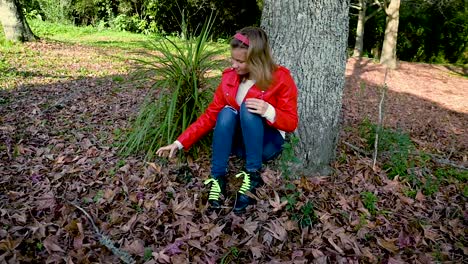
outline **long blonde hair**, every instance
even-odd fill
[[[231,48],[242,48],[247,49],[247,62],[249,69],[249,78],[256,81],[256,86],[263,90],[267,90],[273,80],[273,72],[276,70],[277,66],[271,55],[271,49],[268,42],[268,38],[266,33],[263,29],[255,27],[246,27],[236,32],[241,34],[247,38],[249,43],[248,45],[242,41],[236,38],[232,39],[230,44]]]

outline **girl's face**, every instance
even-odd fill
[[[239,75],[244,75],[249,73],[249,71],[247,63],[247,49],[239,48],[235,48],[231,49],[231,58],[232,68],[234,68]]]

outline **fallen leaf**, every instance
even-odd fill
[[[249,235],[254,235],[256,230],[258,226],[258,221],[252,221],[250,218],[246,220],[241,226]]]
[[[211,228],[207,234],[207,236],[209,236],[213,239],[214,239],[221,235],[222,233],[222,231],[226,224],[224,224],[220,226],[216,225],[215,225]]]
[[[395,244],[395,240],[389,240],[383,239],[379,237],[377,237],[377,244],[391,253],[395,253],[399,250],[397,246]]]
[[[57,238],[54,236],[49,236],[42,242],[49,254],[52,254],[54,252],[65,252],[57,243]]]
[[[275,196],[274,200],[269,200],[270,205],[273,207],[273,210],[271,211],[276,212],[282,210],[282,209],[286,204],[287,206],[288,201],[286,200],[282,202],[281,201],[277,192],[275,190],[274,192],[274,196]]]
[[[275,238],[283,242],[286,240],[287,236],[287,232],[286,230],[278,220],[274,220],[268,224],[269,228],[267,227],[264,228],[269,231],[272,235]]]
[[[124,245],[123,250],[127,251],[128,253],[140,256],[143,256],[144,254],[145,248],[145,244],[143,240],[139,239],[136,239],[131,242],[128,242]]]

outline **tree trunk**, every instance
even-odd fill
[[[301,161],[299,168],[305,175],[320,174],[326,174],[330,172],[330,162],[334,159],[339,130],[340,111],[342,104],[342,94],[345,82],[346,52],[348,32],[348,16],[349,0],[316,0],[312,1],[296,0],[285,1],[265,0],[262,16],[262,25],[266,30],[270,38],[273,52],[278,63],[284,65],[290,69],[299,89],[298,107],[299,117],[299,126],[296,133],[299,139],[299,143],[296,149],[298,157]]]
[[[355,45],[353,53],[353,57],[362,57],[363,48],[364,42],[364,28],[366,20],[366,18],[367,2],[364,0],[359,0],[359,7],[360,7],[359,11],[357,24],[356,35]]]
[[[395,69],[397,65],[396,60],[396,50],[398,30],[399,18],[399,14],[400,0],[391,0],[386,10],[387,17],[385,33],[382,50],[380,62],[381,64],[385,65],[391,69]]]
[[[18,41],[22,42],[35,40],[36,38],[32,32],[23,14],[21,6],[18,0],[0,0],[0,21],[3,27],[6,39],[16,42]]]

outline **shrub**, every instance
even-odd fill
[[[206,84],[205,74],[209,70],[220,66],[220,60],[215,60],[214,57],[221,54],[222,50],[209,45],[208,41],[213,21],[210,17],[203,27],[200,34],[196,38],[191,34],[179,43],[163,36],[159,41],[150,43],[160,55],[153,55],[147,60],[139,60],[142,68],[139,72],[139,76],[146,78],[150,76],[156,77],[151,87],[160,89],[156,98],[150,94],[133,124],[121,149],[121,153],[125,155],[142,151],[146,152],[146,158],[151,159],[158,148],[163,145],[172,143],[181,132],[197,119],[198,115],[206,108],[210,89]]]
[[[71,0],[38,0],[40,8],[44,14],[46,20],[50,22],[68,23],[73,9]]]

